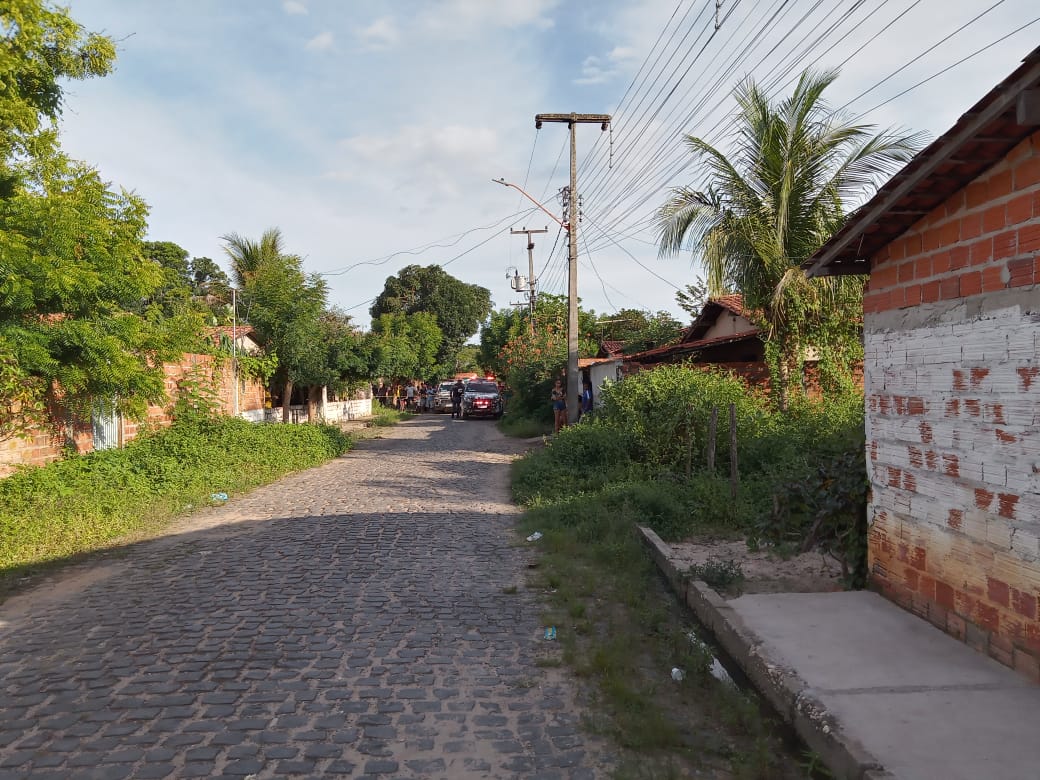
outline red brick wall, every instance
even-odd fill
[[[931,213],[874,259],[865,302],[867,437],[872,486],[870,560],[874,585],[894,600],[987,654],[1035,679],[1040,679],[1040,540],[1040,228],[1040,132],[1018,145],[1005,159]]]
[[[93,451],[93,436],[90,421],[69,421],[69,413],[61,408],[50,409],[51,427],[34,432],[29,439],[17,438],[0,442],[0,477],[7,476],[17,465],[42,465],[62,457],[65,447],[72,444],[77,451],[83,453]],[[187,354],[179,364],[165,364],[163,368],[165,376],[165,389],[168,398],[176,398],[181,381],[194,374],[201,381],[211,382],[222,412],[231,415],[234,409],[234,390],[231,364],[226,362],[216,369],[212,355]],[[168,403],[148,406],[144,419],[139,421],[121,420],[120,441],[124,444],[133,439],[147,426],[166,427],[172,422]],[[253,379],[239,382],[239,410],[242,412],[264,408],[265,392],[263,385]]]

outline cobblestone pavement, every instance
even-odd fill
[[[493,424],[428,416],[409,420],[339,459],[191,516],[161,539],[139,544],[0,605],[0,778],[375,777],[592,778],[606,776],[611,759],[606,747],[581,732],[576,694],[562,671],[535,663],[554,649],[541,638],[538,597],[523,588],[529,554],[510,531],[517,510],[508,503],[508,465],[522,445],[501,436]]]

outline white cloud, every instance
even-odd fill
[[[386,49],[394,46],[399,42],[401,35],[400,31],[394,19],[390,17],[381,17],[357,32],[357,36],[365,48],[372,49]]]
[[[600,84],[606,82],[614,74],[613,70],[604,68],[599,58],[595,56],[589,56],[583,61],[581,70],[582,76],[573,80],[576,85],[585,85]]]
[[[397,133],[357,135],[343,140],[340,145],[348,157],[342,166],[327,173],[324,177],[341,181],[368,178],[370,187],[387,192],[412,192],[411,200],[424,200],[432,198],[458,197],[472,180],[489,179],[486,166],[501,153],[498,136],[492,128],[462,125],[428,126],[413,125],[401,128]]]
[[[315,51],[322,51],[330,49],[333,45],[334,39],[332,32],[325,31],[308,40],[304,47],[308,50]]]
[[[301,2],[298,0],[285,0],[282,4],[283,10],[290,15],[306,15],[308,11],[307,7]]]
[[[419,21],[421,26],[442,35],[458,38],[468,37],[476,31],[485,31],[496,28],[511,29],[528,26],[541,30],[549,30],[555,26],[555,21],[549,14],[558,4],[560,0],[498,0],[492,3],[485,0],[443,0],[421,16]]]

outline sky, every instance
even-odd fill
[[[509,230],[549,228],[533,238],[535,272],[541,292],[566,292],[566,235],[517,190],[491,181],[503,177],[562,217],[558,190],[569,183],[566,124],[534,124],[537,113],[611,114],[609,133],[592,124],[577,125],[576,140],[583,219],[579,225],[579,292],[583,306],[605,314],[623,308],[667,311],[685,320],[674,293],[699,274],[693,254],[659,258],[652,215],[672,187],[705,183],[680,138],[689,133],[727,149],[732,87],[748,76],[777,94],[789,92],[800,69],[841,67],[841,74],[826,93],[830,104],[868,124],[940,135],[1040,43],[1040,10],[1033,0],[722,0],[716,28],[713,0],[63,0],[78,23],[118,41],[116,71],[106,78],[68,84],[61,127],[66,152],[97,167],[106,181],[141,195],[150,206],[149,240],[171,241],[227,267],[221,236],[233,233],[256,239],[271,226],[281,229],[287,249],[329,282],[329,301],[368,325],[368,308],[388,277],[410,263],[441,265],[460,280],[488,287],[497,308],[522,300],[505,278],[516,268],[527,273],[526,238]]]

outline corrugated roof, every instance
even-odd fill
[[[753,329],[734,334],[669,345],[625,356],[626,361],[641,362],[646,359],[651,359],[672,354],[682,354],[694,352],[709,347],[761,337],[759,329]]]
[[[899,172],[880,188],[873,198],[850,215],[844,226],[801,266],[809,276],[869,273],[870,258],[957,192],[998,162],[1020,142],[1038,129],[1036,124],[1019,124],[1020,115],[1024,115],[1026,94],[1035,101],[1040,99],[1034,92],[1040,85],[1040,50],[1039,46],[1025,58],[1021,66],[980,100],[948,131],[919,153]]]

